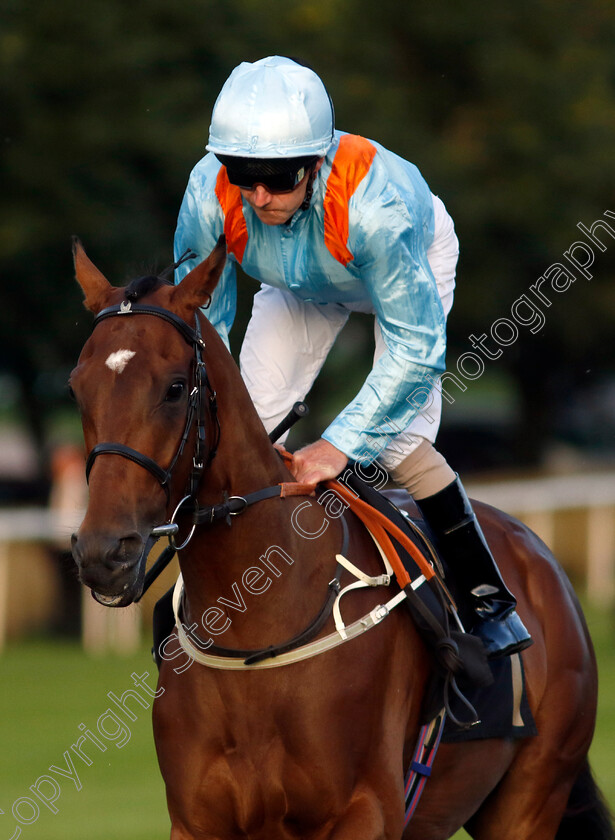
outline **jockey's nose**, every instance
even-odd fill
[[[253,204],[257,207],[264,207],[271,201],[272,195],[263,184],[256,184],[253,189],[251,197]]]

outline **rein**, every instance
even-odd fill
[[[191,515],[191,520],[194,525],[211,525],[220,520],[225,520],[227,524],[231,524],[230,517],[238,515],[244,512],[246,508],[260,501],[272,498],[283,498],[297,496],[309,495],[313,493],[314,485],[295,482],[285,482],[241,496],[237,495],[230,496],[226,494],[223,502],[214,505],[202,507],[195,506]]]
[[[144,551],[145,562],[157,540],[161,537],[168,537],[169,544],[146,573],[141,593],[134,601],[139,602],[151,585],[171,562],[177,552],[185,547],[192,537],[198,525],[211,525],[223,519],[230,527],[232,516],[240,515],[250,506],[260,501],[272,498],[283,498],[302,495],[310,495],[314,490],[313,485],[303,484],[295,482],[286,482],[241,496],[230,496],[226,494],[223,502],[216,505],[201,507],[196,506],[193,495],[184,497],[174,512],[170,523],[154,528]],[[174,520],[180,509],[185,506],[192,509],[192,527],[188,536],[180,546],[175,543],[175,536],[179,528]]]

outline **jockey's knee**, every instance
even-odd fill
[[[416,499],[422,499],[434,495],[455,481],[456,475],[442,454],[436,450],[431,442],[423,438],[417,447],[397,466],[390,473],[392,480],[399,486],[404,488]]]

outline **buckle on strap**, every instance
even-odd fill
[[[229,496],[226,503],[228,506],[228,511],[229,515],[234,516],[238,515],[244,512],[248,506],[248,502],[246,498],[241,496]],[[237,505],[233,503],[239,503]]]
[[[389,614],[389,608],[385,605],[379,605],[370,612],[370,616],[375,624],[380,622],[386,618]]]

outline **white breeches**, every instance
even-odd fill
[[[304,399],[322,367],[334,342],[352,310],[337,304],[318,304],[301,300],[290,292],[263,284],[254,297],[252,314],[244,339],[240,355],[241,372],[258,413],[269,432],[287,415],[295,401]],[[427,253],[446,317],[452,307],[455,284],[455,274],[459,248],[452,221],[440,199],[434,196],[435,231],[433,242]],[[392,470],[408,457],[424,440],[434,443],[440,422],[442,402],[441,391],[435,386],[423,409],[403,432],[391,441],[378,458],[386,469]],[[385,349],[379,325],[375,322],[375,362]],[[373,311],[367,307],[359,311]]]

